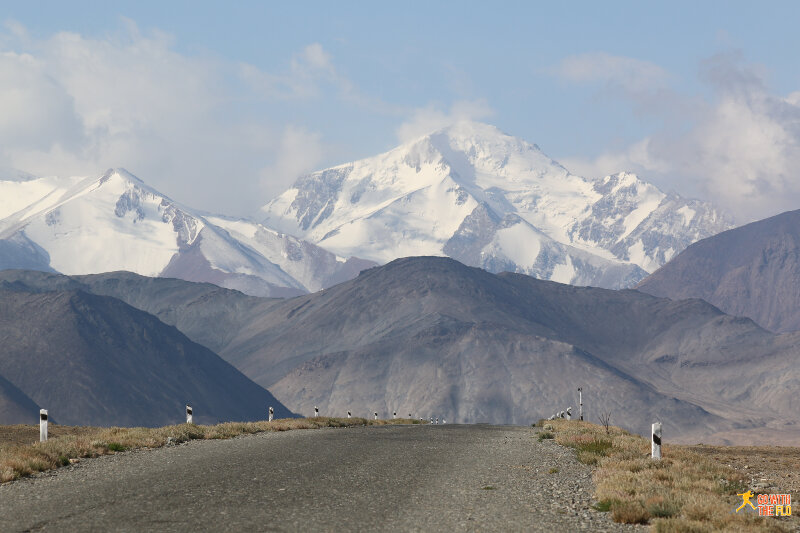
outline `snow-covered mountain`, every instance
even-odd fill
[[[100,178],[39,178],[23,174],[0,173],[0,268],[24,268],[55,271],[67,274],[82,274],[124,270],[150,276],[174,277],[192,281],[206,281],[254,295],[271,296],[295,295],[315,291],[354,276],[373,263],[353,258],[343,259],[310,243],[279,233],[254,222],[200,213],[180,205],[147,185],[123,169],[108,170]]]
[[[298,179],[294,186],[264,206],[265,225],[312,242],[342,256],[354,255],[383,263],[399,257],[418,255],[447,255],[469,265],[495,272],[510,270],[560,282],[614,288],[631,286],[695,241],[732,227],[729,219],[707,203],[667,194],[633,174],[622,173],[595,180],[576,176],[544,154],[537,146],[503,133],[491,125],[465,121],[407,143],[381,155],[316,172]]]

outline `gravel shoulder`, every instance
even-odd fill
[[[573,452],[548,440],[538,442],[535,428],[473,425],[363,427],[265,433],[221,441],[192,441],[183,445],[151,450],[126,452],[81,462],[65,468],[0,486],[0,528],[4,531],[79,531],[102,530],[129,531],[242,530],[281,531],[577,531],[632,531],[644,528],[612,523],[608,514],[593,510],[591,469],[575,460]]]

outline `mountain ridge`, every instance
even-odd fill
[[[356,255],[381,263],[405,256],[433,255],[448,256],[497,272],[507,269],[559,282],[617,288],[632,286],[691,242],[730,227],[730,221],[710,204],[664,193],[632,174],[622,173],[592,181],[575,175],[526,141],[504,134],[492,126],[471,122],[462,122],[406,143],[376,156],[322,170],[300,177],[292,187],[264,206],[265,224],[310,241],[342,255]],[[614,271],[613,275],[596,274],[598,270]],[[482,227],[469,221],[482,219]]]
[[[34,178],[0,181],[0,251],[0,268],[32,268],[57,271],[69,274],[83,274],[122,270],[132,271],[151,276],[172,276],[194,281],[209,281],[257,295],[290,296],[305,293],[353,276],[360,269],[374,264],[354,258],[340,258],[318,247],[246,220],[207,214],[192,210],[160,193],[124,169],[110,169],[97,178]]]

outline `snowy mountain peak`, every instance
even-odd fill
[[[31,268],[71,274],[81,274],[125,270],[151,276],[169,276],[195,281],[204,281],[262,296],[292,295],[320,289],[332,283],[348,279],[373,263],[342,259],[309,243],[281,235],[250,221],[202,214],[175,202],[123,168],[108,170],[98,177],[54,178],[36,178],[23,182],[0,179],[0,268]]]
[[[342,255],[355,255],[382,262],[409,255],[446,255],[493,271],[511,270],[565,282],[616,287],[629,286],[694,241],[730,227],[728,220],[709,204],[666,194],[634,174],[621,173],[594,180],[576,176],[541,151],[536,145],[504,133],[491,125],[465,121],[417,138],[383,154],[302,176],[293,187],[264,206],[265,224],[316,243]]]

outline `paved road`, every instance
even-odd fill
[[[56,472],[0,486],[0,531],[525,531],[628,530],[632,528],[611,523],[607,515],[591,509],[591,480],[588,468],[574,460],[572,452],[547,441],[537,442],[533,428],[487,426],[431,425],[308,430],[261,434],[224,441],[196,441],[176,447],[124,453],[83,462]]]

